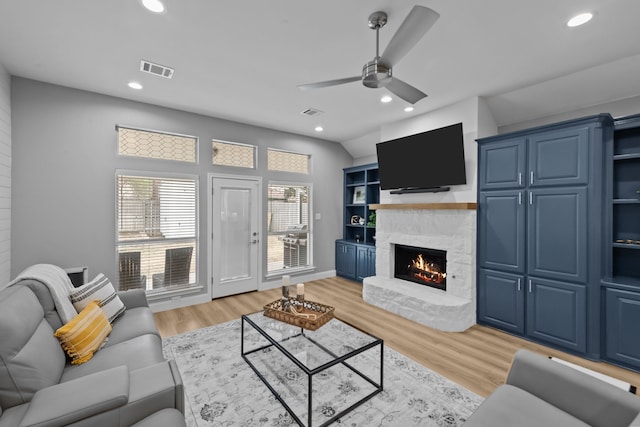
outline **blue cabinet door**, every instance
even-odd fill
[[[526,208],[524,204],[524,190],[504,190],[498,191],[481,192],[479,197],[478,218],[478,261],[480,267],[524,274],[525,270],[525,238],[526,234],[525,221]]]
[[[364,246],[358,246],[357,250],[356,275],[356,279],[360,281],[367,277],[375,275],[375,248],[368,247]]]
[[[527,263],[528,274],[562,280],[587,283],[587,240],[588,235],[587,200],[587,188],[573,188],[569,187],[531,190],[528,198]]]
[[[584,352],[586,348],[586,285],[568,283],[539,278],[529,277],[527,285],[526,310],[527,308],[526,323],[527,335],[534,338],[568,349],[578,352]]]
[[[640,327],[640,292],[636,292],[607,288],[605,291],[605,354],[608,359],[630,365],[636,368],[640,367]]]
[[[335,253],[336,261],[336,274],[345,278],[354,279],[356,278],[356,245],[339,241],[337,241]]]
[[[522,276],[490,270],[480,269],[479,273],[478,292],[478,318],[481,323],[486,323],[507,331],[519,334],[523,334],[525,330],[524,289],[524,280]]]
[[[528,183],[531,187],[569,185],[586,185],[589,181],[589,170],[588,166],[589,150],[589,136],[590,126],[577,126],[565,129],[549,131],[531,135],[529,139],[529,170]]]
[[[481,159],[478,165],[478,183],[480,190],[487,190],[511,188],[520,188],[524,186],[526,177],[526,140],[523,136],[505,141],[479,145],[479,158]]]

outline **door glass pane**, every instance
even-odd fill
[[[221,282],[236,279],[250,277],[250,255],[251,229],[250,214],[251,210],[250,201],[250,189],[221,188],[221,242],[226,242],[224,247],[220,254]]]

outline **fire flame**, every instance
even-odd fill
[[[409,266],[412,273],[414,277],[425,281],[440,284],[444,282],[446,278],[446,273],[439,271],[440,267],[436,264],[432,262],[428,262],[423,258],[422,254],[418,254],[418,258],[416,260],[412,260],[412,265]]]

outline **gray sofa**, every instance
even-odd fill
[[[575,426],[614,427],[640,426],[640,398],[626,391],[567,366],[526,350],[519,350],[515,356],[505,384],[498,387],[479,407],[465,423],[464,427],[501,427],[505,426],[532,427],[571,427]]]
[[[112,331],[103,347],[85,364],[71,365],[53,332],[62,325],[48,287],[35,280],[23,280],[0,291],[0,427],[31,426],[59,426],[66,425],[100,427],[129,426],[184,426],[183,387],[182,380],[174,362],[164,360],[161,341],[143,290],[132,290],[118,293],[127,310],[113,322]]]

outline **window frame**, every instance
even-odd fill
[[[299,187],[303,186],[308,188],[308,204],[307,245],[307,265],[303,267],[297,267],[283,268],[276,270],[270,271],[268,262],[269,252],[269,247],[268,240],[271,235],[280,235],[285,234],[280,232],[271,234],[268,224],[266,224],[267,248],[265,257],[266,263],[266,279],[280,277],[292,273],[315,271],[316,268],[314,263],[313,248],[314,221],[313,218],[313,184],[310,182],[299,182],[288,180],[268,180],[266,187],[266,200],[267,204],[266,209],[267,217],[270,212],[269,199],[269,190],[271,186],[286,186]]]
[[[122,128],[137,131],[167,135],[188,138],[192,138],[195,140],[194,151],[194,161],[181,160],[162,158],[128,155],[130,154],[121,154],[120,149],[119,136],[116,137],[115,152],[118,157],[136,159],[143,159],[149,161],[154,161],[176,163],[187,165],[198,165],[200,152],[199,147],[199,137],[192,135],[175,132],[171,132],[154,129],[144,128],[135,126],[121,125],[116,124],[115,127],[116,133],[119,134],[119,129]]]
[[[219,167],[228,167],[233,168],[237,170],[258,170],[258,146],[251,144],[225,140],[217,139],[213,138],[211,141],[212,154],[211,158],[211,162],[212,166]],[[249,147],[253,149],[253,167],[250,168],[242,166],[226,165],[213,163],[213,143],[219,143],[240,146]]]
[[[266,168],[268,172],[273,173],[288,173],[295,174],[299,176],[310,176],[312,173],[312,156],[311,154],[282,149],[270,147],[268,147],[267,150]],[[305,156],[307,157],[307,172],[287,171],[288,170],[271,169],[269,166],[269,151],[298,155]]]
[[[168,297],[176,295],[182,295],[202,292],[204,287],[201,282],[199,273],[201,256],[200,239],[200,180],[199,175],[186,173],[172,172],[165,172],[145,170],[116,169],[114,176],[114,236],[114,264],[118,273],[119,266],[119,249],[122,247],[144,244],[165,243],[194,242],[194,252],[192,256],[195,263],[195,281],[187,286],[174,287],[165,289],[150,290],[144,289],[148,300],[162,299]],[[157,179],[170,179],[193,180],[195,184],[195,199],[194,238],[188,237],[162,239],[139,239],[120,242],[119,236],[118,213],[118,198],[119,192],[118,181],[121,176]]]

